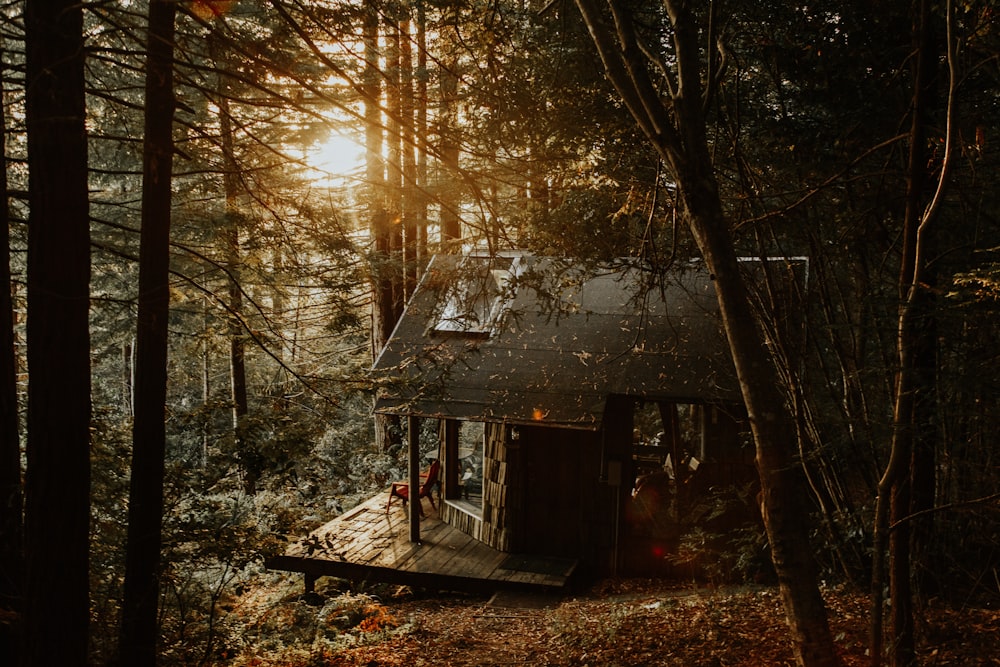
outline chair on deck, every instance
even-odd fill
[[[426,497],[430,500],[432,507],[436,510],[432,492],[435,486],[438,482],[440,467],[440,461],[435,459],[426,472],[420,474],[420,479],[422,480],[417,499],[420,515],[424,516],[421,500],[421,498]],[[398,481],[391,484],[388,502],[387,501],[386,513],[389,512],[393,498],[398,497],[402,500],[404,508],[409,498],[409,482]]]

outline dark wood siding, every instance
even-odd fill
[[[518,549],[528,553],[578,557],[591,562],[595,548],[607,543],[607,487],[601,480],[600,435],[595,432],[535,427],[521,427],[520,449],[525,477],[523,523],[516,545]]]

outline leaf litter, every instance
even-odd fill
[[[364,667],[479,666],[626,667],[652,665],[695,667],[778,667],[794,665],[778,589],[765,586],[706,587],[672,581],[628,579],[602,581],[585,591],[559,598],[523,596],[514,602],[470,596],[418,593],[404,587],[380,591],[380,596],[331,591],[306,606],[314,615],[337,618],[338,623],[318,623],[325,631],[303,636],[303,602],[300,595],[267,602],[264,614],[249,599],[236,611],[248,626],[247,645],[217,664],[238,667]],[[931,603],[918,616],[920,664],[940,666],[1000,667],[1000,613],[992,609],[955,609]],[[845,667],[867,666],[868,599],[865,594],[842,586],[824,589],[834,639]],[[262,627],[268,618],[289,616],[293,607],[295,622]],[[343,596],[345,612],[330,610]],[[287,632],[285,639],[272,636]]]

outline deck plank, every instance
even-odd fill
[[[379,555],[372,563],[405,571],[409,562],[420,555],[429,545],[433,545],[440,539],[440,535],[451,527],[436,518],[432,520],[421,521],[421,543],[417,544],[409,541],[408,532],[408,526],[403,522],[397,536]]]
[[[425,572],[450,572],[448,565],[463,548],[473,541],[472,537],[442,522],[438,523],[445,528],[436,533],[433,540],[429,539],[425,540],[425,544],[428,548],[421,549],[407,562],[402,564],[400,568],[408,571]]]
[[[470,545],[460,556],[459,562],[455,567],[456,574],[489,580],[499,565],[505,559],[507,554],[497,551],[478,541],[473,541]]]

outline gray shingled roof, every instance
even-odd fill
[[[701,264],[693,263],[675,267],[660,287],[644,288],[644,276],[637,268],[624,265],[593,275],[559,260],[519,255],[497,258],[441,255],[434,257],[391,338],[375,364],[374,373],[381,386],[375,411],[391,414],[544,424],[594,429],[599,427],[609,395],[696,402],[739,401],[733,366],[721,329],[713,283]]]

